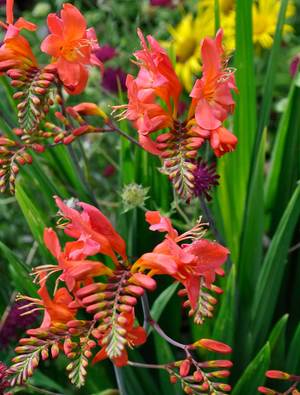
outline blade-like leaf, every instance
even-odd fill
[[[260,344],[264,341],[272,319],[275,306],[282,279],[289,246],[293,235],[294,229],[299,217],[300,211],[300,183],[296,189],[279,223],[264,260],[263,266],[259,277],[254,295],[254,299],[252,313],[252,320],[253,340],[256,345]]]
[[[16,254],[12,251],[4,244],[0,241],[0,254],[8,261],[9,265],[9,271],[16,290],[22,293],[32,296],[36,296],[36,291],[37,287],[32,283],[32,280],[29,276],[30,268],[19,259]]]
[[[264,380],[265,371],[268,369],[270,361],[270,346],[268,342],[259,352],[256,356],[250,363],[240,378],[232,391],[232,395],[242,395],[249,394],[253,395],[257,393],[257,387],[263,384]]]
[[[300,360],[300,355],[299,351],[300,347],[300,323],[299,323],[295,331],[294,335],[290,344],[287,356],[286,363],[286,371],[290,372],[291,373],[298,374],[299,372]]]

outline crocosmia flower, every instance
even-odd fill
[[[94,52],[99,48],[94,30],[92,29],[87,29],[85,18],[76,7],[71,4],[65,3],[61,12],[61,18],[54,14],[49,14],[47,22],[51,34],[46,37],[41,46],[42,51],[52,56],[58,72],[59,77],[66,89],[71,94],[78,94],[83,91],[86,85],[88,77],[88,73],[87,66],[94,65],[102,67],[102,64],[96,56]]]
[[[228,130],[224,126],[224,121],[233,113],[235,105],[231,91],[237,90],[233,72],[227,65],[227,61],[222,44],[223,30],[218,30],[215,39],[206,38],[202,41],[200,49],[202,62],[202,77],[196,81],[190,94],[191,102],[185,120],[180,119],[180,96],[182,87],[171,62],[166,52],[152,36],[147,36],[148,44],[140,31],[138,33],[141,43],[142,49],[134,53],[139,67],[139,71],[136,77],[129,74],[126,81],[128,92],[128,104],[114,107],[116,109],[124,109],[119,118],[128,118],[137,130],[139,137],[139,141],[143,148],[154,155],[160,156],[163,161],[163,171],[170,177],[177,192],[188,201],[194,193],[195,181],[196,160],[199,149],[205,141],[209,142],[216,156],[220,157],[227,152],[234,150],[238,139]]]
[[[8,0],[6,3],[6,23],[0,22],[0,24],[6,31],[0,51],[0,72],[4,72],[15,67],[23,69],[21,70],[26,70],[37,67],[37,62],[34,56],[29,43],[20,33],[22,29],[32,31],[36,30],[36,25],[27,21],[21,17],[14,24],[14,16],[13,12],[14,2],[13,0]]]
[[[215,275],[226,260],[229,254],[229,250],[216,242],[210,241],[202,238],[203,232],[201,224],[197,224],[193,229],[181,235],[174,229],[169,218],[162,216],[156,211],[148,211],[145,218],[150,225],[150,230],[162,232],[166,233],[164,241],[156,246],[152,252],[144,254],[134,264],[132,270],[135,271],[147,272],[148,276],[163,274],[170,276],[182,283],[186,290],[188,295],[191,307],[195,309],[198,300],[202,278],[205,282],[205,286],[209,288],[215,279]],[[193,241],[187,245],[188,239]],[[186,242],[183,244],[178,244],[182,242]]]

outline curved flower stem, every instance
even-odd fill
[[[111,130],[112,131],[114,131],[125,138],[129,141],[134,144],[140,148],[142,148],[142,147],[138,141],[131,136],[126,133],[122,130],[110,120],[107,123],[107,124]]]
[[[225,242],[222,236],[218,230],[215,224],[215,222],[211,212],[205,201],[205,199],[201,196],[199,199],[202,212],[203,211],[205,218],[206,221],[208,221],[211,230],[216,240],[220,243],[224,245],[226,243]],[[227,269],[230,269],[232,265],[232,261],[228,255],[226,266],[227,264]]]
[[[151,369],[167,369],[167,365],[160,365],[152,364],[142,363],[130,361],[128,361],[128,365],[130,366],[142,368]]]
[[[117,384],[119,391],[120,395],[127,395],[126,389],[125,386],[124,378],[122,368],[119,368],[117,367],[113,364],[115,376],[116,378]]]
[[[187,353],[189,346],[190,345],[183,344],[179,342],[178,342],[170,337],[164,332],[156,321],[152,318],[149,306],[149,303],[147,293],[145,292],[142,296],[141,298],[144,317],[144,324],[143,326],[145,330],[150,324],[152,327],[161,337],[174,346],[183,350]]]

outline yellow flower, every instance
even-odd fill
[[[187,14],[175,28],[171,27],[169,29],[173,39],[171,45],[176,57],[176,67],[175,65],[176,72],[183,84],[185,88],[189,91],[192,87],[194,76],[198,74],[201,70],[200,55],[200,43],[203,38],[207,36],[212,36],[214,33],[214,20],[207,14],[203,14],[200,20],[198,17],[194,18],[192,14]]]
[[[235,3],[235,0],[219,0],[219,5],[221,14],[225,15],[231,13],[229,12],[233,11]],[[198,5],[200,10],[203,8],[207,8],[214,9],[215,0],[199,0],[199,1]]]
[[[169,30],[172,36],[172,40],[171,47],[176,56],[176,63],[175,68],[176,72],[187,91],[191,91],[195,76],[199,75],[201,68],[201,61],[200,44],[203,39],[208,36],[213,37],[215,33],[215,25],[214,14],[208,7],[207,10],[201,10],[195,18],[192,14],[187,14],[175,28],[169,26]],[[222,25],[224,32],[224,46],[227,53],[231,52],[234,47],[234,14],[232,11],[223,16]],[[207,2],[212,0],[203,0]]]
[[[258,0],[258,2],[253,4],[252,12],[253,22],[253,41],[256,45],[264,48],[268,48],[272,46],[273,42],[273,38],[276,30],[277,20],[280,7],[280,0]],[[295,9],[294,5],[290,3],[288,6],[286,14],[286,18],[292,17],[295,13]],[[283,34],[293,31],[292,25],[285,24],[283,28]]]

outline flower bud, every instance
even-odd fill
[[[282,371],[276,370],[270,370],[266,372],[266,377],[273,379],[288,380],[289,380],[293,377],[290,374]]]
[[[200,347],[206,349],[210,351],[221,353],[231,353],[232,351],[231,347],[221,342],[209,339],[201,339],[197,341],[191,346],[196,347]]]
[[[188,359],[187,359],[183,361],[180,366],[180,371],[179,369],[180,376],[184,377],[188,375],[190,370],[191,364],[190,360]]]

